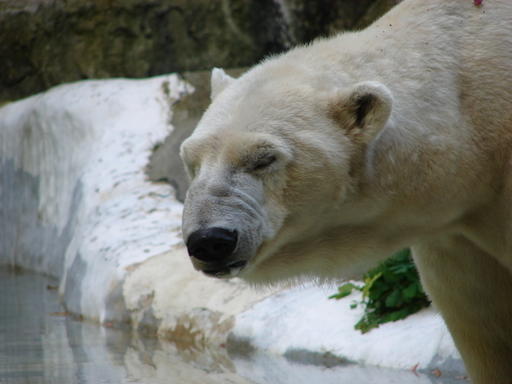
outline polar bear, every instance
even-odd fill
[[[186,198],[183,217],[183,234],[194,268],[214,277],[240,277],[254,283],[267,284],[282,280],[337,279],[360,274],[395,251],[410,245],[424,286],[445,319],[475,384],[512,384],[512,0],[488,0],[478,7],[471,0],[405,0],[367,29],[320,40],[266,60],[236,80],[215,69],[212,75],[212,102],[191,137],[184,142],[180,152],[192,181]]]

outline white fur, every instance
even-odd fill
[[[211,76],[211,93],[210,97],[213,101],[228,85],[234,81],[234,79],[225,73],[224,69],[218,68],[213,68]]]
[[[512,178],[509,160],[512,146],[512,1],[490,0],[477,8],[470,0],[406,0],[366,30],[322,40],[263,62],[219,92],[191,137],[183,144],[182,153],[187,166],[198,169],[185,204],[183,232],[185,240],[193,230],[206,225],[220,225],[238,230],[242,235],[235,257],[249,262],[239,276],[253,282],[268,283],[285,279],[348,277],[362,272],[402,247],[412,246],[422,280],[450,328],[475,384],[503,384],[512,381],[512,212]],[[250,156],[267,140],[269,149],[280,159],[267,170],[252,172]],[[366,104],[353,103],[364,92],[373,95]]]

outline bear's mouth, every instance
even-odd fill
[[[214,262],[208,263],[191,256],[192,262],[196,270],[203,272],[206,275],[210,277],[221,278],[230,278],[235,277],[244,269],[247,264],[247,260],[239,260],[233,261],[227,264],[219,262]]]

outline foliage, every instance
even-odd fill
[[[429,306],[430,302],[426,296],[420,282],[417,271],[411,257],[410,250],[406,249],[399,252],[386,261],[364,275],[363,285],[358,285],[351,283],[347,283],[339,287],[337,293],[328,298],[340,299],[349,295],[355,290],[362,292],[362,302],[352,302],[351,308],[355,308],[359,305],[363,305],[365,309],[364,315],[354,327],[364,333],[384,323],[403,319],[425,307]]]

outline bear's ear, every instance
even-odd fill
[[[213,68],[211,75],[211,92],[210,97],[212,101],[230,84],[236,79],[226,74],[223,69],[219,68]]]
[[[393,100],[392,95],[388,88],[379,82],[370,81],[366,81],[357,84],[347,91],[337,94],[331,101],[329,108],[330,115],[347,133],[353,139],[367,143],[374,138],[377,134],[386,124],[391,114]]]

